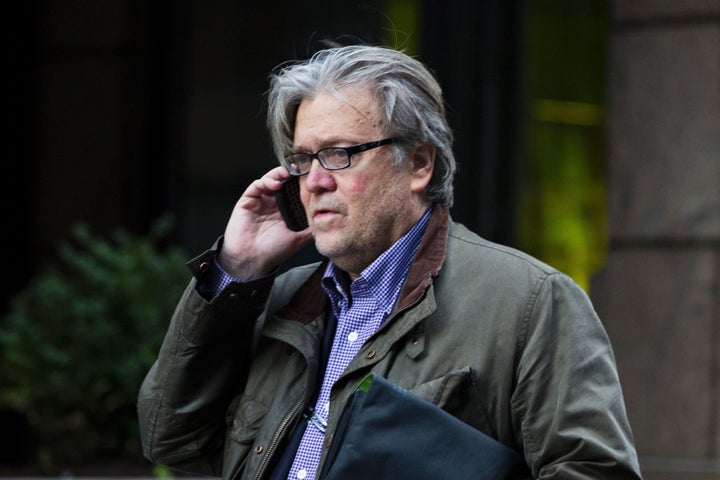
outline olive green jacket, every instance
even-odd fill
[[[523,454],[535,477],[559,479],[641,478],[610,342],[586,294],[567,276],[520,252],[485,241],[462,226],[451,221],[445,207],[436,207],[393,314],[362,348],[332,389],[330,413],[320,470],[344,405],[361,379],[372,370]],[[157,361],[148,374],[139,394],[138,409],[144,453],[149,460],[188,473],[246,479],[264,478],[315,389],[328,300],[320,284],[325,262],[294,269],[277,277],[244,284],[231,284],[209,303],[197,292],[193,278],[177,307]],[[198,278],[214,253],[212,249],[189,264]]]

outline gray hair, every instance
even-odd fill
[[[307,60],[281,65],[270,77],[270,88],[268,92],[268,113],[267,122],[275,154],[280,159],[292,149],[296,112],[303,99],[312,98],[320,93],[333,93],[345,86],[368,85],[381,108],[384,124],[391,130],[387,133],[402,139],[396,150],[396,157],[400,162],[404,159],[411,148],[421,143],[430,143],[436,147],[435,168],[426,191],[427,200],[451,206],[453,201],[453,181],[456,165],[452,149],[453,135],[446,119],[444,101],[441,88],[436,79],[422,63],[397,50],[374,46],[354,45],[321,50]]]

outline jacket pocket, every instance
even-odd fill
[[[489,407],[485,400],[477,396],[477,389],[475,383],[474,374],[470,367],[466,366],[449,372],[441,377],[422,383],[409,389],[411,393],[433,404],[451,414],[462,421],[490,436],[497,438],[497,432],[490,420]]]
[[[230,430],[229,436],[232,441],[243,444],[251,445],[253,442],[265,416],[268,410],[267,406],[246,395],[242,395],[236,399],[228,410],[228,417]]]
[[[445,410],[452,410],[454,405],[466,396],[468,387],[471,385],[471,368],[469,366],[451,371],[443,376],[418,385],[408,390],[413,394],[428,401]]]

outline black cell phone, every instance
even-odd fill
[[[291,177],[283,182],[282,188],[275,192],[275,196],[280,213],[288,228],[293,231],[302,231],[308,227],[307,216],[300,199],[300,192],[299,177]]]

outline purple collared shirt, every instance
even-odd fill
[[[381,326],[393,309],[406,278],[411,264],[420,244],[431,213],[429,208],[418,223],[363,271],[358,279],[348,285],[347,275],[330,261],[322,280],[322,284],[330,299],[333,310],[338,322],[322,385],[314,410],[313,418],[309,423],[298,449],[288,476],[289,480],[314,479],[319,462],[324,438],[324,429],[329,413],[329,401],[331,388],[360,350],[365,341]]]
[[[334,384],[360,350],[365,341],[377,330],[388,317],[395,305],[425,231],[433,208],[429,208],[422,217],[409,231],[365,269],[357,279],[350,284],[346,274],[331,262],[327,266],[322,282],[338,322],[322,385],[314,410],[314,414],[303,437],[288,476],[289,480],[309,480],[315,477],[321,454],[324,437],[324,426],[327,422],[330,390]],[[210,291],[212,298],[232,282],[242,282],[223,271],[217,261],[213,261],[202,282],[205,291]]]

